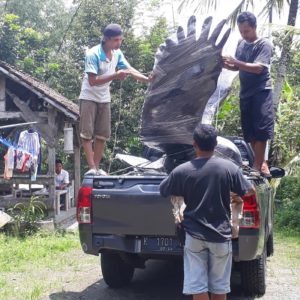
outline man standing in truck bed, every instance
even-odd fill
[[[183,225],[186,232],[186,238],[184,250],[184,294],[193,295],[193,300],[209,300],[208,293],[210,291],[212,300],[226,300],[226,294],[230,292],[230,280],[232,260],[231,230],[230,217],[230,191],[242,196],[254,192],[254,188],[243,176],[239,168],[233,162],[214,156],[214,149],[217,144],[217,135],[215,129],[209,125],[199,124],[194,131],[194,146],[196,153],[196,159],[181,165],[173,170],[167,178],[161,183],[160,188],[161,195],[165,197],[171,196],[179,196],[184,198],[185,205]]]
[[[237,21],[239,30],[243,39],[238,44],[235,58],[229,57],[223,57],[224,67],[230,70],[234,70],[239,71],[240,81],[240,99],[241,121],[242,128],[245,140],[251,144],[255,156],[254,167],[256,169],[266,176],[270,176],[270,172],[265,157],[267,141],[273,138],[274,124],[274,109],[272,95],[272,86],[270,72],[271,57],[272,51],[272,46],[268,39],[262,38],[258,38],[256,30],[257,26],[256,16],[249,12],[243,12],[238,17]]]
[[[89,169],[85,175],[103,175],[107,174],[103,170],[99,169],[100,164],[104,151],[106,141],[109,139],[111,131],[111,118],[110,103],[111,99],[110,92],[110,84],[112,80],[123,80],[129,75],[138,80],[144,82],[149,82],[148,78],[130,66],[120,49],[122,42],[122,28],[117,24],[110,24],[103,30],[103,38],[100,44],[87,51],[85,63],[85,73],[79,98],[80,100],[80,134]]]

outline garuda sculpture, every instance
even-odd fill
[[[199,38],[196,38],[196,18],[193,16],[188,20],[186,36],[182,27],[178,27],[177,34],[177,43],[171,39],[166,39],[165,44],[161,45],[156,55],[155,64],[153,70],[154,79],[149,86],[146,95],[143,108],[141,134],[142,140],[145,145],[159,149],[169,154],[173,153],[178,150],[178,145],[191,145],[193,131],[197,124],[201,120],[206,104],[215,91],[217,86],[218,78],[222,69],[222,62],[221,53],[230,33],[229,28],[220,39],[219,43],[216,43],[226,22],[225,20],[219,23],[211,34],[212,17],[208,17],[203,24],[201,33]]]

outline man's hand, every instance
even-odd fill
[[[225,64],[234,65],[235,65],[237,60],[234,58],[230,56],[223,56],[222,59]]]
[[[254,186],[252,185],[248,190],[246,194],[244,195],[246,196],[250,196],[255,194],[256,192],[256,190]]]
[[[115,74],[115,79],[120,80],[125,80],[126,78],[130,73],[128,70],[118,70]]]
[[[226,69],[233,71],[238,71],[239,69],[237,65],[236,66],[237,60],[230,56],[223,56],[222,59],[223,63],[223,67]]]
[[[150,73],[148,77],[148,82],[153,82],[155,78],[153,71],[151,72]]]

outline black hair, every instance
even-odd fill
[[[256,28],[257,26],[257,20],[254,14],[246,11],[247,12],[243,12],[238,16],[237,21],[238,24],[246,22],[248,22],[249,26],[253,28]]]
[[[56,164],[60,164],[58,163],[63,164],[62,161],[63,160],[57,159],[56,160]]]
[[[114,37],[121,36],[123,34],[121,26],[118,24],[110,24],[108,25],[104,28],[103,33],[104,36],[109,38]]]
[[[217,132],[215,128],[213,126],[205,124],[198,124],[194,131],[193,138],[200,150],[205,151],[213,151],[217,144]]]

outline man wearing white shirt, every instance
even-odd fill
[[[70,184],[69,179],[69,173],[65,170],[63,169],[63,165],[61,160],[56,160],[55,175],[55,181],[56,189],[61,190],[62,190],[66,189],[69,185]]]
[[[124,80],[127,76],[131,76],[135,79],[144,82],[148,82],[149,78],[145,76],[130,66],[120,49],[123,39],[121,27],[117,24],[110,24],[103,30],[103,38],[100,44],[88,50],[86,54],[85,63],[85,75],[82,84],[81,92],[79,97],[80,101],[80,135],[89,168],[87,175],[105,175],[106,173],[99,168],[104,151],[106,141],[110,138],[111,130],[111,117],[110,104],[111,100],[110,91],[110,83],[114,80]]]

